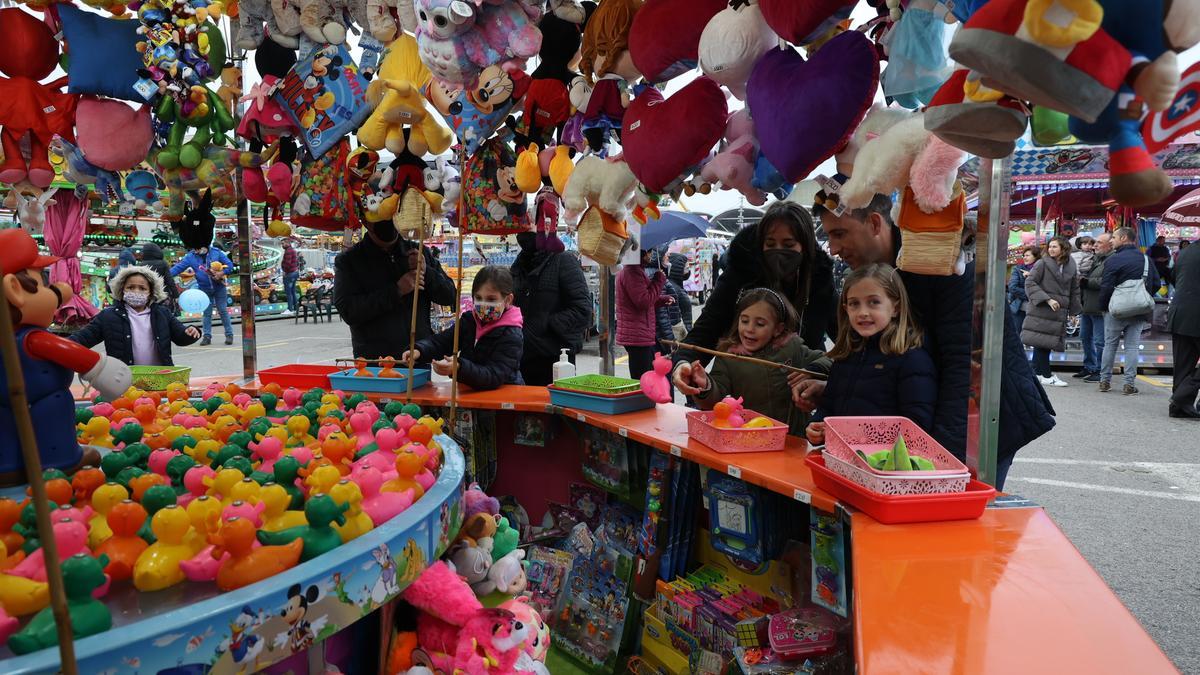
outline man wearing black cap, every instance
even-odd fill
[[[356,358],[377,359],[389,356],[399,359],[409,346],[414,291],[419,288],[416,335],[418,340],[432,336],[431,311],[432,303],[457,308],[456,287],[426,246],[419,251],[417,243],[402,238],[389,220],[368,225],[365,236],[355,246],[337,256],[335,263],[334,304],[351,330],[353,353]]]

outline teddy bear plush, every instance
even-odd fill
[[[368,26],[367,0],[300,0],[300,25],[303,32],[308,38],[317,43],[339,45],[345,43],[348,24],[345,22],[350,21],[364,28]]]
[[[250,50],[258,47],[262,44],[264,37],[268,37],[279,45],[294,49],[299,45],[298,36],[301,32],[300,8],[296,0],[239,0],[237,46],[242,49]]]
[[[529,635],[535,628],[522,621],[511,611],[503,609],[484,609],[468,585],[440,560],[427,568],[403,593],[403,599],[423,612],[417,618],[417,639],[424,657],[419,659],[415,653],[413,661],[427,663],[442,672],[459,672],[471,675],[504,675],[517,673],[516,665],[525,651]],[[421,666],[408,670],[409,675],[432,673],[431,668]]]
[[[408,33],[415,33],[417,26],[417,16],[413,0],[367,0],[367,28],[376,39],[384,43],[390,43],[402,31]]]
[[[638,183],[628,164],[623,161],[610,161],[591,155],[580,160],[570,175],[563,193],[563,203],[567,211],[564,215],[572,222],[590,205],[595,205],[618,222],[626,220],[633,201]]]

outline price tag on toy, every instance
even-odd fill
[[[618,435],[625,438],[628,438],[628,430],[625,428],[619,428],[618,431]]]
[[[727,474],[735,478],[741,478],[741,468],[733,465],[728,465],[727,470]]]
[[[580,422],[586,422],[586,416],[582,413],[576,413],[576,419]]]
[[[671,445],[669,449],[671,455],[678,457],[682,457],[682,450],[679,446]]]
[[[515,410],[515,404],[511,402],[501,402],[501,410]]]
[[[799,489],[794,489],[793,496],[794,499],[801,502],[805,504],[811,504],[811,494],[808,493]]]

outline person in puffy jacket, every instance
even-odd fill
[[[180,292],[170,271],[170,267],[165,261],[162,249],[156,244],[147,241],[141,248],[142,264],[158,274],[163,280],[169,308],[174,312],[177,306],[177,300]]]
[[[1065,237],[1054,237],[1048,242],[1045,255],[1036,262],[1025,280],[1025,290],[1029,299],[1027,315],[1022,325],[1021,336],[1022,343],[1033,347],[1033,368],[1043,386],[1064,387],[1068,384],[1050,370],[1050,351],[1065,351],[1066,326],[1069,316],[1078,316],[1082,310],[1079,291],[1079,280],[1076,265],[1069,253],[1069,244]]]
[[[1016,319],[1018,327],[1023,324],[1028,308],[1028,298],[1025,286],[1025,279],[1041,255],[1041,248],[1035,245],[1026,246],[1022,254],[1022,262],[1013,267],[1008,286],[1009,307]]]
[[[673,297],[664,294],[666,275],[656,261],[652,261],[651,251],[641,250],[640,265],[626,264],[617,277],[616,309],[617,313],[616,342],[627,351],[630,377],[636,379],[651,369],[657,342],[656,310],[660,306],[675,302]]]
[[[693,319],[692,302],[684,286],[685,281],[691,276],[691,272],[688,268],[688,259],[686,255],[678,253],[668,254],[669,268],[667,273],[668,281],[679,290],[674,296],[679,309],[685,331],[690,332],[693,326]]]
[[[514,306],[513,280],[509,269],[497,266],[486,266],[477,273],[472,285],[474,308],[459,317],[458,381],[476,390],[491,390],[506,384],[523,384],[520,369],[524,341],[522,328],[523,322],[521,308]],[[442,332],[417,341],[414,354],[406,350],[400,359],[406,364],[410,356],[415,360],[432,360],[432,371],[444,376],[451,376],[454,366],[453,338],[454,330],[453,325]]]
[[[106,354],[129,365],[173,366],[172,343],[181,346],[191,345],[201,338],[201,332],[194,326],[185,327],[174,315],[167,305],[167,296],[163,279],[148,266],[130,265],[120,269],[109,284],[115,302],[94,317],[84,328],[69,336],[70,340],[91,348],[103,342]]]
[[[1153,261],[1139,251],[1135,243],[1135,234],[1132,228],[1123,227],[1113,231],[1114,253],[1105,261],[1100,293],[1100,304],[1108,313],[1105,322],[1105,344],[1098,387],[1100,392],[1110,391],[1113,366],[1119,343],[1123,340],[1125,347],[1125,357],[1123,394],[1128,395],[1138,394],[1135,381],[1140,350],[1139,345],[1142,332],[1150,318],[1150,313],[1140,316],[1121,318],[1112,315],[1110,303],[1116,288],[1126,281],[1144,279],[1146,290],[1152,295],[1161,287],[1161,281]]]
[[[582,268],[570,253],[538,250],[536,246],[536,233],[524,232],[515,236],[521,249],[510,269],[513,278],[515,303],[522,311],[524,344],[521,366],[522,378],[527,385],[545,386],[552,382],[553,365],[560,357],[562,349],[569,349],[571,363],[582,348],[584,334],[591,318],[592,300]]]

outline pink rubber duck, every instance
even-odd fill
[[[401,414],[393,419],[393,425],[398,430],[406,437],[409,429],[418,422],[408,414]]]
[[[233,397],[233,403],[244,410],[251,404],[253,400],[249,394],[245,393],[240,393]]]
[[[372,424],[378,421],[381,415],[381,412],[376,404],[371,401],[367,400],[359,402],[355,408],[355,412],[367,414],[370,418]]]
[[[313,450],[305,446],[298,446],[291,448],[289,454],[296,459],[302,465],[309,463],[313,458]]]
[[[220,392],[224,391],[224,387],[220,383],[212,382],[207,387],[201,395],[201,399],[206,401]]]
[[[102,417],[111,418],[115,410],[114,406],[110,403],[106,402],[105,403],[95,404],[91,406],[91,410],[95,416]]]
[[[283,394],[283,401],[286,406],[285,410],[289,410],[295,408],[300,404],[303,394],[301,391],[293,387],[289,387]]]
[[[90,505],[85,505],[82,510],[78,507],[64,507],[51,511],[51,519],[52,523],[57,523],[69,520],[79,523],[90,523],[90,520],[96,513]]]
[[[671,359],[664,356],[660,353],[656,353],[653,362],[653,368],[642,375],[640,379],[641,389],[644,395],[656,403],[668,403],[672,401],[672,395],[668,378],[672,364]]]
[[[254,458],[261,461],[257,471],[265,473],[271,473],[274,465],[282,453],[283,447],[281,442],[278,438],[271,436],[266,436],[258,442],[250,442],[249,447],[253,454]]]
[[[183,481],[187,492],[179,497],[177,503],[185,507],[194,499],[207,494],[208,484],[205,480],[210,481],[215,477],[216,471],[209,466],[201,465],[195,465],[185,473]]]
[[[728,418],[729,426],[733,428],[740,428],[744,426],[745,421],[741,414],[744,408],[742,397],[735,398],[727,396],[721,401],[730,407],[731,413]]]
[[[55,541],[57,542],[59,559],[66,559],[78,553],[90,553],[87,547],[88,530],[82,522],[67,519],[53,524]],[[22,577],[43,583],[47,582],[47,578],[45,566],[45,553],[43,548],[38,548],[28,555],[23,561],[6,572],[9,574]]]
[[[18,629],[19,623],[17,619],[7,614],[3,607],[0,605],[0,645],[4,645],[12,634]]]
[[[368,444],[375,442],[374,436],[371,430],[372,422],[369,414],[362,412],[355,412],[349,416],[350,426],[354,433],[358,450],[362,450]]]
[[[396,431],[392,429],[381,429],[375,436],[378,449],[355,461],[352,465],[356,471],[359,467],[372,467],[384,474],[385,480],[393,478],[387,474],[394,474],[395,449],[398,444],[399,437]]]
[[[383,482],[383,475],[376,469],[366,466],[350,478],[358,484],[363,496],[362,509],[370,518],[376,527],[406,510],[411,506],[414,500],[414,493],[412,489],[401,492],[379,492]]]
[[[262,525],[262,514],[266,507],[265,503],[260,501],[254,505],[238,500],[226,505],[222,511],[222,518],[227,521],[232,518],[237,517],[243,518],[251,521],[259,529]]]
[[[164,448],[152,451],[149,457],[147,466],[150,471],[164,477],[167,477],[166,468],[170,460],[182,453],[178,450]]]

